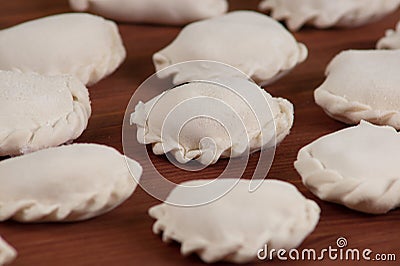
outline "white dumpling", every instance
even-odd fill
[[[266,84],[273,81],[305,60],[308,54],[307,49],[303,44],[297,42],[291,33],[286,30],[280,23],[265,15],[251,11],[237,11],[215,18],[193,23],[185,27],[171,44],[153,55],[153,61],[157,71],[178,63],[194,60],[208,60],[220,62],[236,67],[250,77],[259,84]],[[175,65],[169,71],[174,77],[174,83],[178,84],[200,78],[205,79],[211,77],[226,75],[225,71],[218,74],[218,70],[205,68],[193,69],[186,69],[184,65]]]
[[[76,76],[83,84],[92,85],[111,73],[121,64],[126,55],[125,49],[115,23],[93,15],[76,13],[55,15],[26,22],[0,31],[0,70],[10,70],[24,72],[34,72],[45,75],[70,74]]]
[[[265,147],[271,147],[280,142],[288,135],[293,124],[293,105],[285,99],[273,97],[254,83],[243,79],[232,79],[228,89],[224,85],[213,83],[193,82],[176,87],[161,94],[146,103],[139,102],[131,116],[131,125],[137,125],[137,141],[142,144],[153,144],[153,152],[158,155],[170,152],[180,163],[186,163],[194,158],[204,165],[216,163],[220,157],[239,157],[248,151],[253,152]]]
[[[315,202],[307,199],[291,184],[275,180],[264,180],[260,187],[254,192],[249,192],[249,180],[239,180],[238,184],[225,195],[210,203],[198,206],[176,206],[164,203],[149,209],[149,215],[157,220],[153,226],[153,233],[158,234],[163,232],[163,240],[167,242],[176,241],[181,243],[181,253],[185,256],[196,252],[202,260],[208,263],[220,261],[227,261],[237,263],[244,263],[256,260],[258,251],[267,244],[269,249],[290,249],[299,246],[308,235],[313,231],[319,220],[320,209]],[[205,193],[213,193],[218,190],[224,189],[232,181],[228,179],[217,179],[214,186],[199,191],[199,195],[195,193],[186,193],[182,186],[177,186],[168,197],[166,201],[170,199],[190,202],[192,197],[200,197]],[[203,186],[211,180],[197,180],[183,183],[184,186]]]
[[[363,121],[360,125],[342,130],[323,137],[301,149],[295,163],[295,167],[302,177],[303,183],[316,195],[321,199],[342,204],[352,209],[373,214],[382,214],[400,206],[400,196],[399,192],[400,186],[399,167],[400,149],[400,136],[393,127],[385,126],[376,126]]]
[[[0,162],[0,222],[10,219],[22,222],[37,222],[78,221],[96,217],[113,209],[130,197],[137,185],[135,181],[141,177],[142,169],[138,163],[122,155],[114,149],[106,146],[91,144],[76,144],[53,148],[6,160]]]
[[[399,22],[396,27],[396,30],[390,30],[386,31],[385,37],[382,38],[378,41],[377,46],[378,49],[400,49],[400,22]]]
[[[321,106],[328,115],[340,121],[350,124],[357,124],[362,120],[366,120],[373,123],[381,125],[390,125],[400,130],[400,91],[398,87],[400,83],[400,51],[376,50],[350,50],[341,53],[335,57],[326,70],[327,79],[315,92],[315,100],[317,104]]]
[[[139,0],[69,0],[71,8],[76,11],[89,11],[119,21],[141,23],[152,23],[172,25],[183,25],[195,21],[217,16],[226,12],[228,8],[228,4],[226,0]]]
[[[272,11],[272,17],[278,20],[285,20],[289,29],[294,31],[298,30],[304,25],[312,25],[318,28],[327,28],[335,26],[344,27],[354,27],[369,23],[378,19],[397,9],[400,4],[400,0],[325,0],[263,0],[258,9],[265,11]]]
[[[0,156],[24,154],[45,148],[59,145],[78,138],[86,128],[91,114],[91,109],[88,91],[86,87],[78,80],[71,76],[43,76],[35,74],[13,72],[9,71],[0,71]]]
[[[0,237],[0,266],[2,266],[10,263],[16,258],[17,254],[16,250],[7,243]]]

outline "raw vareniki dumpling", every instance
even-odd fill
[[[258,251],[267,245],[269,250],[274,249],[290,249],[299,246],[308,235],[313,231],[319,220],[320,209],[315,202],[307,199],[291,184],[275,180],[265,180],[255,192],[249,192],[249,180],[240,180],[238,184],[228,193],[216,200],[205,205],[188,207],[176,206],[163,203],[150,209],[148,214],[157,220],[153,227],[154,233],[158,234],[163,232],[163,240],[167,242],[176,241],[181,243],[181,254],[186,255],[197,253],[203,261],[210,263],[222,260],[237,263],[245,263],[256,259]],[[201,193],[214,193],[210,189],[215,190],[222,189],[233,181],[227,179],[216,179],[216,184],[199,191],[199,196],[195,193],[185,193],[185,189],[179,186],[172,191],[167,200],[172,198],[181,201],[186,199],[190,202],[190,197],[202,197]],[[182,183],[186,186],[203,186],[211,180],[197,180]]]
[[[278,20],[285,20],[289,29],[294,31],[298,30],[304,25],[312,25],[318,28],[328,28],[333,26],[348,27],[353,27],[362,25],[378,19],[397,9],[400,4],[400,0],[333,0],[263,0],[258,9],[265,11],[272,11],[272,17]]]
[[[113,72],[122,62],[126,55],[125,49],[115,23],[94,15],[84,14],[60,14],[26,22],[0,31],[0,70],[14,70],[22,72],[35,72],[40,74],[49,75],[70,74],[76,76],[83,84],[91,85]]]
[[[86,128],[91,112],[90,102],[87,88],[82,83],[72,76],[43,76],[35,74],[13,72],[9,71],[0,71],[0,156],[13,155],[17,155],[34,151],[45,148],[59,145],[79,137]]]
[[[237,11],[215,18],[193,23],[185,27],[174,41],[167,47],[153,55],[153,61],[157,71],[177,63],[194,60],[210,60],[224,63],[237,68],[249,76],[256,82],[260,84],[270,83],[288,71],[307,58],[307,48],[302,44],[297,42],[293,36],[280,23],[265,15],[250,11]],[[174,76],[174,83],[178,84],[188,81],[199,79],[206,79],[217,76],[225,76],[226,72],[217,73],[218,70],[201,67],[197,70],[191,69],[185,69],[185,65],[175,65],[168,72]]]
[[[360,125],[339,131],[321,138],[301,149],[295,163],[295,167],[302,177],[303,183],[316,195],[321,199],[342,204],[352,209],[368,213],[377,214],[385,213],[400,205],[400,178],[399,174],[400,168],[399,164],[400,152],[400,136],[394,128],[386,126],[375,126],[363,121]]]
[[[194,159],[205,165],[216,163],[220,157],[238,157],[249,151],[256,151],[267,146],[271,147],[280,142],[288,135],[293,124],[293,105],[285,99],[279,98],[274,98],[255,84],[244,79],[232,79],[230,89],[221,84],[204,82],[193,82],[179,86],[165,92],[146,103],[141,102],[136,106],[135,111],[131,116],[131,125],[136,124],[138,128],[137,135],[138,142],[144,144],[153,144],[153,153],[158,154],[170,153],[182,164]]]
[[[91,144],[73,144],[75,145],[57,147],[6,160],[0,162],[0,222],[10,219],[22,222],[35,222],[78,221],[88,219],[105,213],[115,208],[127,199],[133,192],[136,187],[136,181],[140,178],[142,169],[138,163],[122,155],[114,149],[106,146]]]
[[[396,30],[390,30],[386,31],[386,36],[379,40],[377,44],[377,48],[380,49],[400,49],[400,22],[399,22],[396,27]]]
[[[220,15],[226,12],[228,8],[228,4],[226,0],[140,0],[69,0],[72,9],[76,11],[90,11],[98,14],[118,21],[144,23],[155,23],[171,25],[181,25],[196,21]]]
[[[13,247],[12,247],[7,243],[0,237],[0,266],[6,265],[15,259],[17,255],[17,253]]]
[[[326,70],[327,79],[315,92],[315,97],[316,103],[322,107],[328,115],[336,119],[349,124],[357,124],[362,120],[366,120],[373,123],[381,125],[390,125],[400,130],[400,90],[398,89],[400,82],[400,51],[380,50],[366,50],[362,51],[350,50],[341,53],[335,57]]]

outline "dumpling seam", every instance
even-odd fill
[[[336,118],[343,122],[348,123],[357,123],[364,120],[381,125],[393,125],[396,129],[400,129],[400,123],[393,123],[396,121],[396,117],[400,116],[400,112],[395,110],[375,110],[370,106],[366,104],[355,101],[351,101],[344,97],[336,95],[329,91],[321,89],[317,89],[316,93],[317,92],[321,94],[318,98],[324,98],[333,99],[334,104],[319,104],[320,100],[317,100],[317,103],[326,111],[328,115]],[[324,99],[323,102],[328,102]]]
[[[20,131],[24,131],[29,129],[23,129],[13,130],[2,139],[0,141],[0,150],[7,150],[7,147],[18,146],[19,150],[14,149],[14,151],[4,155],[17,155],[32,152],[43,147],[58,145],[62,144],[79,136],[87,126],[87,121],[90,115],[90,103],[88,108],[84,101],[76,94],[72,92],[69,86],[68,87],[72,98],[73,110],[61,117],[53,123],[38,126],[36,129],[30,130],[30,135],[28,139],[22,143],[17,144],[13,141],[17,136]],[[49,127],[52,131],[52,133],[62,131],[60,132],[70,131],[69,137],[59,141],[55,141],[60,137],[55,135],[50,136],[51,141],[45,141],[48,143],[53,142],[48,145],[39,145],[39,147],[31,147],[35,139],[38,135],[38,132]],[[78,128],[81,127],[78,132],[74,132],[73,128]],[[39,143],[43,142],[41,138]]]
[[[297,165],[303,164],[312,165],[313,169],[309,170],[307,174],[301,174],[303,182],[303,184],[307,186],[309,178],[314,178],[318,176],[322,181],[317,188],[310,190],[315,194],[323,193],[324,195],[319,195],[321,199],[336,203],[345,205],[349,208],[374,214],[379,214],[383,212],[379,211],[367,211],[360,205],[365,202],[371,202],[372,198],[366,197],[359,197],[360,193],[360,186],[362,194],[362,184],[368,183],[368,181],[362,182],[359,180],[351,177],[347,178],[337,171],[326,167],[321,160],[313,156],[311,149],[310,149],[299,151],[308,157],[296,160]],[[374,202],[378,202],[385,198],[387,193],[394,187],[399,180],[393,179],[382,194]],[[340,187],[350,188],[350,189],[338,194],[337,188]],[[324,180],[324,178],[332,175],[333,173],[335,177],[335,181],[329,180]],[[346,203],[346,199],[352,198],[353,201],[350,205]],[[400,204],[396,202],[395,206],[390,207],[386,212]],[[373,206],[374,209],[378,209],[379,203]],[[335,198],[330,198],[332,193],[336,195]],[[358,199],[354,201],[353,197],[358,198]]]

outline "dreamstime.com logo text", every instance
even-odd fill
[[[283,261],[291,260],[294,261],[321,261],[325,260],[338,261],[380,261],[385,262],[392,261],[396,261],[396,254],[390,253],[374,253],[373,250],[367,248],[362,250],[355,248],[347,248],[348,244],[347,239],[343,237],[339,237],[336,242],[336,246],[329,246],[320,250],[312,249],[301,249],[303,250],[293,249],[288,250],[282,249],[268,249],[268,245],[265,245],[263,249],[258,250],[257,255],[258,259],[263,260],[271,260],[275,259]]]

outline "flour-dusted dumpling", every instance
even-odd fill
[[[118,21],[142,23],[152,23],[172,25],[183,25],[195,21],[217,16],[226,12],[228,8],[228,4],[226,0],[139,0],[69,0],[72,9],[76,11],[89,11]]]
[[[16,250],[7,243],[0,237],[0,266],[2,266],[8,264],[14,260],[16,258],[17,254]]]
[[[153,153],[158,154],[170,153],[182,164],[194,159],[205,165],[216,163],[220,157],[240,157],[248,151],[257,151],[266,146],[271,147],[280,142],[288,135],[293,124],[293,105],[285,99],[279,98],[274,98],[254,83],[243,79],[231,79],[229,88],[222,84],[203,82],[193,82],[179,86],[167,91],[145,103],[140,102],[131,116],[131,124],[137,125],[137,139],[140,144],[153,144]]]
[[[6,160],[0,162],[0,222],[10,219],[22,222],[37,222],[78,221],[88,219],[105,213],[115,208],[127,199],[133,192],[136,187],[136,182],[141,176],[142,168],[138,163],[122,155],[114,149],[106,146],[91,144],[76,144],[53,148]]]
[[[378,41],[377,46],[378,49],[400,49],[400,22],[399,22],[396,27],[396,30],[390,30],[386,31],[386,35]]]
[[[400,130],[400,91],[398,87],[400,83],[400,51],[374,50],[366,50],[362,51],[350,50],[341,53],[335,57],[326,70],[327,79],[315,92],[315,97],[316,103],[322,107],[328,115],[340,121],[350,124],[357,124],[362,120],[366,120],[373,123],[381,125],[390,125]]]
[[[40,74],[49,75],[70,74],[75,76],[85,84],[91,85],[113,72],[122,62],[126,55],[125,49],[115,23],[94,15],[84,14],[60,14],[26,22],[0,31],[0,70],[13,70],[23,72],[35,72]]]
[[[289,29],[294,31],[298,30],[304,25],[312,25],[318,28],[327,28],[335,26],[344,27],[354,27],[369,23],[378,19],[397,9],[400,4],[400,0],[333,0],[263,0],[258,9],[265,11],[272,11],[272,17],[278,20],[285,20]]]
[[[0,71],[0,156],[13,155],[17,155],[34,151],[45,148],[59,145],[79,137],[86,128],[91,112],[90,102],[87,88],[82,83],[72,76],[43,76],[35,74],[13,72],[9,71]]]
[[[256,259],[258,251],[267,245],[269,250],[274,249],[290,249],[299,246],[308,235],[313,231],[319,220],[320,209],[315,202],[307,199],[291,184],[275,180],[264,180],[260,187],[254,192],[249,192],[249,180],[239,180],[238,184],[230,191],[218,199],[208,204],[197,206],[176,206],[163,203],[150,209],[148,214],[157,220],[152,228],[155,234],[163,233],[163,240],[167,242],[176,241],[181,243],[181,254],[186,255],[197,253],[203,261],[210,263],[222,260],[237,263],[245,263]],[[191,202],[192,197],[199,197],[225,189],[233,181],[228,179],[216,179],[214,185],[189,193],[185,192],[185,187],[179,186],[173,190],[166,200]],[[197,180],[183,183],[184,186],[204,186],[211,180]]]
[[[157,71],[178,63],[193,60],[210,60],[225,63],[237,68],[249,76],[259,84],[269,83],[305,60],[308,54],[306,46],[297,42],[293,36],[280,23],[265,15],[250,11],[237,11],[215,18],[193,23],[185,27],[174,41],[167,47],[153,55],[153,61]],[[227,73],[204,67],[196,69],[185,69],[185,65],[171,66],[167,73],[174,76],[174,82],[178,84],[195,79],[206,79],[210,77],[223,76]]]
[[[342,130],[323,137],[301,149],[295,163],[295,167],[302,177],[303,183],[316,195],[321,199],[342,204],[352,209],[368,213],[377,214],[385,213],[400,205],[400,178],[399,174],[400,168],[399,162],[400,154],[400,136],[393,127],[385,126],[376,126],[363,121],[360,125]]]

